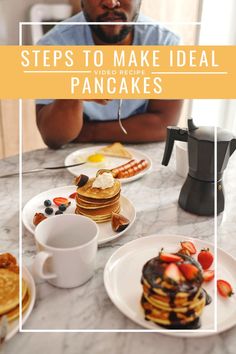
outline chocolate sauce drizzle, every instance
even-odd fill
[[[206,306],[210,304],[211,304],[212,300],[211,296],[209,295],[205,289],[202,289],[202,294],[201,292],[202,296],[205,296],[206,300],[206,305],[205,303]]]
[[[155,257],[146,263],[143,268],[143,275],[141,281],[142,286],[144,282],[143,279],[147,281],[150,286],[148,290],[148,295],[150,296],[156,294],[153,289],[161,289],[168,294],[169,298],[169,303],[170,307],[175,307],[175,300],[177,293],[181,292],[185,292],[189,293],[188,297],[188,301],[192,301],[196,295],[202,282],[202,277],[200,276],[196,278],[193,282],[182,283],[178,284],[173,284],[173,289],[164,289],[162,282],[157,282],[157,279],[163,279],[163,275],[165,270],[165,263],[160,260],[159,257]],[[181,320],[177,317],[177,313],[174,311],[170,311],[169,316],[170,325],[166,325],[156,324],[159,326],[169,329],[199,329],[201,326],[201,322],[199,317],[197,317],[191,322],[186,324],[180,323]],[[148,303],[144,296],[142,296],[141,301],[142,306],[145,312],[145,316],[145,320],[150,321],[150,319],[146,317],[147,316],[152,314],[152,310],[146,307]],[[193,258],[186,255],[178,254],[180,256],[185,260],[183,261],[188,261],[196,266],[199,270],[201,275],[201,269],[198,263]],[[206,302],[206,306],[212,302],[212,299],[205,289],[203,289],[199,295],[199,300],[205,295]],[[190,309],[185,313],[186,317],[196,316],[194,309]]]

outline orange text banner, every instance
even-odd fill
[[[106,98],[115,99],[119,98],[132,99],[144,98],[149,99],[176,99],[205,98],[232,99],[236,98],[236,46],[89,46],[0,46],[0,76],[1,80],[0,91],[0,98],[5,99],[29,98],[74,99],[93,99]]]

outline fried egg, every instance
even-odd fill
[[[110,156],[106,156],[98,152],[95,152],[91,154],[82,154],[75,156],[74,161],[74,163],[81,163],[86,162],[86,167],[91,167],[97,169],[103,169],[101,168],[111,169],[123,163],[124,160],[119,158],[115,158]]]
[[[94,163],[100,163],[105,161],[105,159],[104,155],[96,153],[95,154],[89,155],[87,158],[87,162]]]
[[[98,168],[105,168],[106,166],[106,159],[104,155],[97,153],[95,153],[84,157],[85,162],[86,160],[87,166]]]

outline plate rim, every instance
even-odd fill
[[[35,302],[36,298],[36,287],[34,279],[31,273],[27,267],[28,266],[23,265],[22,268],[22,276],[24,279],[24,276],[29,279],[29,286],[31,293],[31,300],[29,305],[22,317],[22,328],[23,326],[29,317],[34,307]],[[7,343],[7,341],[8,341],[19,332],[19,316],[17,320],[16,318],[14,321],[15,323],[13,327],[10,331],[9,330],[5,339]]]
[[[116,256],[126,248],[130,247],[134,243],[148,238],[151,239],[155,237],[161,237],[180,238],[184,240],[195,241],[196,243],[196,240],[204,243],[208,246],[214,247],[214,244],[210,242],[197,238],[188,237],[183,235],[171,234],[160,234],[157,233],[141,237],[126,243],[119,248],[110,256],[105,265],[103,275],[103,281],[106,292],[110,300],[113,304],[122,314],[141,327],[139,331],[148,333],[148,332],[161,334],[178,337],[189,338],[204,337],[217,335],[230,329],[236,326],[236,319],[234,324],[229,324],[220,329],[215,332],[214,331],[208,332],[208,331],[184,332],[175,332],[169,331],[158,329],[154,329],[146,328],[136,320],[128,316],[116,300],[116,298],[108,287],[108,268],[111,263]],[[221,248],[217,247],[217,252],[221,252],[228,257],[234,262],[236,263],[236,258],[235,258],[227,252]]]
[[[128,183],[138,180],[138,179],[143,177],[151,172],[153,168],[153,162],[149,155],[137,149],[133,148],[126,148],[135,154],[136,152],[139,154],[143,155],[143,156],[149,163],[149,167],[145,170],[138,174],[129,178],[120,179],[120,182],[125,184]],[[67,164],[66,162],[69,157],[74,154],[78,151],[93,149],[94,147],[94,145],[91,146],[82,148],[83,149],[78,149],[72,152],[65,157],[64,162],[65,167]],[[74,176],[77,176],[70,170],[73,168],[67,168],[68,172]],[[102,148],[108,146],[104,144],[105,145],[97,145],[98,150],[100,148]]]
[[[104,240],[98,241],[98,246],[99,246],[112,241],[120,237],[130,229],[133,225],[136,219],[137,213],[136,209],[133,202],[126,196],[122,194],[121,195],[121,200],[123,200],[123,202],[128,202],[132,209],[134,215],[132,220],[126,229]],[[68,188],[72,188],[72,186],[75,190],[75,186],[71,185],[67,186],[64,186],[52,188],[42,192],[33,197],[26,202],[23,208],[22,213],[22,222],[24,226],[30,233],[34,238],[34,230],[32,230],[29,224],[25,221],[26,219],[26,208],[29,203],[33,200],[37,198],[42,194],[47,193],[50,191],[59,189]],[[99,228],[99,223],[98,226]]]

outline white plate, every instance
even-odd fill
[[[106,160],[102,163],[99,163],[95,165],[88,163],[80,166],[69,168],[68,169],[69,172],[76,176],[81,175],[79,174],[84,174],[90,177],[90,178],[95,176],[97,171],[98,170],[103,168],[107,169],[111,169],[123,164],[127,163],[130,159],[125,158],[113,157],[104,155]],[[85,161],[89,155],[93,154],[106,145],[101,146],[95,146],[78,150],[75,151],[66,157],[65,161],[65,165],[69,165]],[[131,182],[138,179],[142,177],[152,170],[152,160],[147,155],[140,151],[132,148],[127,149],[133,156],[133,158],[139,161],[145,159],[148,163],[148,167],[144,170],[138,174],[129,178],[124,178],[120,180],[123,183]]]
[[[35,227],[33,224],[33,217],[36,212],[40,212],[44,213],[45,208],[44,204],[44,200],[48,199],[52,201],[56,197],[62,197],[69,198],[69,196],[76,191],[76,186],[65,186],[52,189],[41,193],[29,200],[23,209],[22,215],[23,223],[27,230],[34,234]],[[113,240],[119,237],[125,233],[131,227],[135,220],[136,214],[134,206],[130,201],[130,200],[123,196],[122,195],[120,199],[121,203],[121,213],[130,220],[130,224],[123,232],[117,233],[112,230],[111,222],[100,223],[98,224],[99,230],[98,243],[99,245]],[[75,200],[70,198],[71,204],[64,213],[70,214],[74,214],[75,208]],[[55,211],[58,209],[56,205],[52,205]],[[60,217],[60,215],[57,216]]]
[[[30,303],[28,307],[24,313],[23,312],[22,321],[22,325],[25,323],[33,309],[35,301],[36,294],[35,285],[33,278],[31,274],[27,268],[23,266],[22,271],[22,275],[25,281],[26,281],[30,291]],[[18,332],[19,328],[19,319],[17,319],[9,323],[7,336],[6,337],[6,341],[10,339]]]
[[[151,322],[144,319],[144,313],[140,303],[142,288],[140,281],[142,272],[143,265],[150,259],[156,256],[163,246],[167,252],[176,252],[179,248],[179,242],[185,240],[191,240],[195,245],[198,251],[208,247],[213,251],[214,248],[212,244],[205,242],[201,240],[188,238],[181,236],[154,235],[135,240],[124,245],[115,252],[108,261],[104,270],[104,282],[107,293],[112,301],[122,313],[138,324],[143,328],[154,330],[163,331],[162,327],[158,326]],[[198,330],[187,332],[174,332],[170,330],[162,333],[171,335],[187,337],[206,336],[213,334],[209,332],[201,332],[202,330],[214,330],[214,281],[208,283],[204,283],[204,287],[211,297],[213,301],[210,305],[205,307],[204,311],[201,317],[202,327]],[[227,330],[236,324],[236,295],[226,299],[219,297],[217,302],[218,314],[218,333]],[[218,279],[224,279],[230,282],[235,290],[236,288],[236,260],[222,250],[218,248]]]

